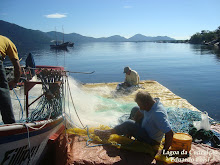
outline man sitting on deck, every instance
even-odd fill
[[[164,107],[158,98],[153,99],[149,93],[144,91],[139,91],[136,95],[135,101],[138,105],[139,106],[139,110],[135,113],[133,120],[129,120],[109,130],[95,130],[94,133],[101,138],[109,138],[110,134],[126,135],[135,137],[137,140],[148,143],[148,144],[155,145],[160,144],[160,143],[165,133],[165,141],[164,148],[162,148],[166,151],[168,150],[172,143],[173,136],[173,132],[169,123],[168,120],[167,114]]]
[[[124,73],[126,73],[125,78],[125,79],[124,83],[118,84],[117,88],[115,89],[119,90],[123,90],[122,89],[126,90],[127,89],[129,90],[135,87],[139,87],[140,78],[138,74],[135,70],[133,70],[129,67],[125,67],[124,69]]]

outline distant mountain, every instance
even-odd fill
[[[58,39],[56,40],[62,41],[64,37],[65,42],[66,41],[75,42],[91,42],[96,41],[96,38],[91,37],[87,37],[76,33],[64,34],[63,36],[63,33],[52,31],[51,32],[47,32],[46,35],[52,39],[50,40],[54,40]]]
[[[154,41],[175,40],[175,39],[165,36],[161,36],[153,37],[145,36],[141,34],[137,34],[132,37],[128,39],[125,38],[119,35],[113,35],[115,36],[97,38],[84,36],[76,33],[65,34],[58,32],[53,31],[49,32],[42,32],[38,30],[33,30],[24,28],[15,24],[10,23],[0,20],[0,35],[2,35],[6,36],[12,40],[16,45],[17,46],[35,46],[41,44],[51,44],[51,40],[57,40],[55,39],[62,41],[64,37],[65,42],[68,41],[76,43],[79,42],[125,42],[150,41]]]
[[[135,42],[140,41],[162,41],[167,40],[165,41],[175,40],[175,39],[165,36],[159,36],[155,37],[145,36],[141,34],[137,34],[132,37],[127,40],[130,41],[135,41],[133,42],[137,41]]]
[[[127,39],[118,35],[116,35],[108,37],[97,38],[91,37],[87,37],[76,33],[64,34],[64,35],[63,37],[63,33],[52,31],[46,33],[48,37],[49,37],[54,40],[56,40],[56,36],[58,41],[59,40],[62,41],[64,37],[65,41],[78,42],[123,42],[127,41]]]
[[[51,38],[46,35],[45,34],[45,33],[38,30],[33,30],[24,28],[15,24],[10,23],[0,20],[0,35],[2,35],[6,36],[12,40],[15,44],[16,46],[25,45],[30,45],[43,44],[47,44],[50,42]]]
[[[127,39],[119,35],[115,35],[113,36],[107,37],[97,38],[97,41],[102,42],[126,42],[127,40]]]

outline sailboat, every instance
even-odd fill
[[[64,42],[64,31],[63,34],[63,42],[62,43],[58,41],[57,40],[56,27],[55,30],[55,34],[56,40],[54,40],[50,41],[56,43],[52,45],[50,45],[50,48],[55,49],[67,49],[67,47],[69,44],[69,42]]]
[[[55,41],[57,42],[53,45],[51,45],[49,46],[53,49],[67,49],[68,43],[68,42],[63,43],[59,44],[59,42]]]

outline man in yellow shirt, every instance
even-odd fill
[[[15,87],[19,80],[21,75],[21,69],[20,65],[17,51],[16,47],[11,40],[4,36],[0,35],[0,109],[2,117],[4,124],[8,124],[15,123],[11,101],[10,95],[9,88],[12,89]],[[14,67],[14,79],[12,80],[13,81],[7,82],[5,70],[3,64],[3,60],[5,59],[6,55],[9,56],[10,59]]]
[[[117,88],[115,89],[119,90],[122,90],[127,89],[128,91],[132,89],[134,88],[132,87],[139,87],[140,79],[140,78],[138,74],[134,69],[133,71],[130,67],[126,67],[124,69],[124,73],[126,73],[125,78],[125,79],[124,83],[118,84]]]
[[[129,67],[125,67],[124,69],[124,73],[126,73],[125,82],[123,83],[127,84],[125,85],[129,87],[134,85],[138,85],[140,80],[138,73],[134,70],[130,70],[132,69]]]

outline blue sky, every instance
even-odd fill
[[[177,39],[188,39],[197,32],[201,32],[201,30],[216,30],[220,25],[220,13],[219,9],[220,5],[220,0],[1,0],[0,19],[12,23],[16,24],[29,29],[39,30],[45,32],[56,30],[62,32],[62,25],[64,29],[64,33],[76,33],[87,36],[96,37],[108,37],[114,35],[119,35],[128,38],[136,34],[142,34],[148,36],[168,36]]]

